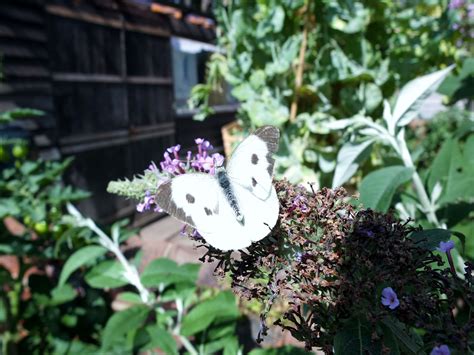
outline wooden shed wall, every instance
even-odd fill
[[[105,192],[108,181],[143,171],[152,160],[160,161],[162,152],[177,141],[191,147],[193,138],[198,134],[214,141],[217,146],[221,145],[220,126],[231,119],[233,114],[220,114],[214,119],[199,123],[187,118],[177,118],[174,111],[170,34],[206,41],[213,39],[214,32],[149,11],[148,7],[134,5],[128,1],[102,0],[75,1],[71,0],[11,0],[0,3],[0,52],[4,57],[4,81],[0,81],[0,110],[16,107],[28,107],[42,109],[48,114],[32,124],[37,142],[47,157],[75,156],[75,161],[67,176],[67,182],[93,192],[93,197],[79,206],[88,215],[104,223],[134,213],[134,203]]]

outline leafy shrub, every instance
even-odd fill
[[[383,99],[391,97],[411,79],[470,56],[469,47],[458,42],[468,43],[469,23],[466,2],[457,7],[449,7],[446,0],[408,2],[392,1],[359,1],[319,0],[315,1],[273,0],[254,2],[242,0],[235,0],[217,5],[218,41],[222,53],[214,54],[208,66],[208,82],[194,87],[190,105],[199,109],[196,119],[202,119],[213,111],[208,105],[208,95],[214,90],[220,90],[219,82],[224,80],[233,86],[232,94],[241,103],[238,115],[239,122],[247,132],[267,123],[282,128],[282,144],[277,162],[277,173],[288,178],[291,182],[312,181],[329,187],[335,174],[338,151],[343,143],[340,127],[347,128],[338,120],[360,116],[379,118],[383,111]],[[460,82],[473,77],[464,74],[454,80],[450,90],[454,91]],[[462,33],[456,26],[464,28]]]

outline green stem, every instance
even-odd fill
[[[399,154],[405,166],[413,169],[412,181],[414,185],[415,192],[417,193],[419,201],[423,209],[423,212],[426,214],[428,221],[437,227],[442,228],[444,227],[439,221],[436,215],[434,207],[430,200],[426,191],[423,183],[417,171],[412,159],[404,138],[404,134],[402,134],[400,138],[396,140]]]
[[[191,355],[199,355],[198,351],[197,351],[187,338],[179,334],[176,334],[178,337],[180,341],[186,349]]]

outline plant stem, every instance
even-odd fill
[[[186,349],[191,355],[199,355],[198,351],[197,351],[187,338],[179,334],[176,334],[178,337],[180,341]]]
[[[427,192],[413,162],[404,137],[403,131],[399,138],[395,140],[397,145],[398,149],[395,149],[399,154],[405,166],[413,169],[412,181],[420,203],[423,209],[423,212],[426,214],[428,221],[437,227],[444,228],[444,227],[439,221],[436,215],[434,206],[431,202]]]
[[[305,17],[304,30],[303,28],[302,41],[299,52],[298,65],[295,80],[295,89],[293,101],[292,100],[290,111],[290,122],[294,122],[296,118],[297,112],[299,90],[302,85],[303,76],[305,60],[305,57],[307,46],[308,29],[310,22],[310,8],[309,3],[304,6]]]
[[[143,302],[149,305],[150,301],[150,293],[141,282],[140,277],[136,268],[128,262],[117,244],[95,224],[93,220],[89,218],[84,218],[80,212],[70,203],[67,207],[70,214],[76,218],[80,225],[85,226],[89,228],[99,236],[99,243],[113,253],[121,264],[125,271],[124,274],[125,278],[137,289]]]

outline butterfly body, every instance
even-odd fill
[[[210,245],[222,250],[232,250],[244,248],[268,235],[278,220],[279,203],[276,191],[272,184],[272,179],[274,159],[272,155],[278,147],[279,131],[275,127],[265,126],[256,131],[242,142],[235,150],[226,167],[217,167],[215,176],[202,173],[189,173],[177,176],[160,186],[156,198],[158,205],[164,210],[177,219],[195,228]]]
[[[243,216],[241,212],[230,181],[226,171],[224,167],[220,167],[216,169],[216,177],[220,187],[222,190],[227,201],[230,205],[236,216],[237,221],[243,223]]]

